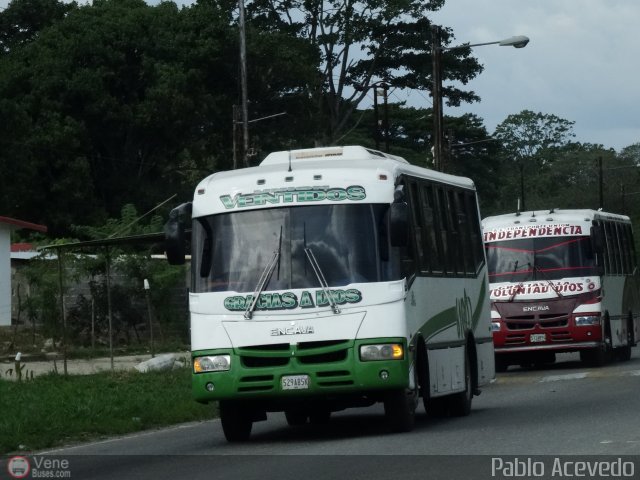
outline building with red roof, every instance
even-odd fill
[[[47,233],[47,227],[42,225],[2,216],[0,216],[0,326],[7,326],[11,325],[11,281],[12,277],[11,272],[11,249],[12,251],[10,236],[12,231],[20,229],[25,229]]]

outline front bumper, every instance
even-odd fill
[[[192,352],[193,358],[204,355],[225,354],[232,356],[229,371],[198,373],[192,375],[192,390],[194,399],[204,403],[215,400],[228,399],[281,399],[314,397],[327,398],[343,395],[364,394],[392,389],[409,387],[409,362],[406,338],[377,338],[373,339],[301,343],[296,345],[283,344],[229,349],[202,350]],[[404,347],[404,358],[400,360],[360,361],[359,352],[361,344],[402,343]],[[281,377],[291,375],[309,375],[309,388],[295,390],[284,390],[281,385]]]

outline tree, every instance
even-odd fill
[[[626,147],[622,149],[619,155],[620,158],[638,166],[640,166],[640,143],[636,143]]]
[[[560,118],[555,115],[524,110],[520,113],[510,115],[496,127],[493,137],[500,141],[500,172],[501,176],[499,201],[495,206],[500,210],[513,211],[519,204],[522,209],[530,209],[534,206],[533,199],[546,198],[547,194],[539,181],[542,176],[548,174],[559,152],[570,143],[571,138],[575,136],[572,129],[574,122]]]
[[[403,0],[391,2],[376,0],[255,0],[248,5],[248,14],[256,29],[283,31],[306,39],[320,51],[322,69],[316,82],[311,85],[310,93],[317,103],[317,116],[327,119],[320,143],[332,143],[349,129],[351,117],[374,84],[383,81],[392,87],[431,90],[431,40],[429,15],[443,6],[444,0]],[[443,55],[444,79],[454,79],[464,84],[481,72],[482,68],[475,58],[469,57],[470,49],[457,49]],[[443,90],[451,105],[480,100],[473,92],[449,87]],[[454,38],[451,29],[443,29],[442,45],[446,45]]]
[[[76,2],[65,3],[54,0],[12,0],[4,11],[0,11],[0,56],[9,52],[16,48],[33,40],[40,31],[61,20],[72,10],[78,6]]]
[[[41,30],[29,41],[0,58],[0,168],[12,175],[0,178],[0,211],[48,225],[56,237],[67,233],[71,224],[97,224],[118,213],[123,204],[134,203],[146,211],[176,192],[182,200],[190,197],[197,182],[211,172],[232,167],[232,107],[238,91],[238,34],[231,20],[234,2],[205,1],[180,10],[170,1],[151,7],[141,0],[97,0],[91,5],[74,8],[62,19]],[[306,111],[304,90],[318,63],[308,42],[286,36],[255,31],[251,34],[253,88],[265,113]],[[268,147],[279,146],[279,137],[289,142],[299,132],[314,131],[303,122],[295,128],[282,128],[291,134],[275,136],[265,128]]]
[[[535,161],[541,165],[547,164],[553,160],[549,155],[554,149],[566,145],[574,135],[572,129],[575,122],[563,119],[552,114],[535,113],[529,110],[524,110],[520,113],[510,115],[501,123],[497,126],[493,136],[501,141],[504,155],[515,161]]]

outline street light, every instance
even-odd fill
[[[499,41],[474,44],[466,44],[450,47],[441,46],[440,27],[436,25],[431,25],[432,39],[432,75],[433,84],[432,88],[433,110],[433,134],[434,140],[433,144],[434,168],[439,171],[443,170],[442,158],[443,148],[443,119],[442,96],[441,55],[444,50],[453,50],[487,45],[512,46],[515,48],[523,48],[528,44],[529,38],[525,36],[515,36],[505,39]]]

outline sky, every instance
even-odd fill
[[[575,141],[599,144],[618,150],[640,141],[640,0],[447,0],[444,7],[432,17],[436,23],[452,28],[457,40],[450,45],[490,42],[524,34],[531,42],[523,49],[490,45],[473,48],[473,53],[484,67],[484,72],[467,85],[481,97],[482,102],[454,109],[444,106],[445,116],[471,112],[481,117],[490,133],[508,116],[526,109],[552,115],[574,122]]]
[[[473,48],[473,52],[485,70],[467,86],[481,97],[481,102],[456,108],[444,107],[444,115],[459,115],[469,112],[481,116],[490,134],[508,115],[518,113],[525,109],[552,115],[574,122],[575,141],[599,144],[618,150],[640,141],[640,0],[447,0],[443,8],[432,15],[433,22],[453,29],[455,40],[451,45],[483,43],[500,40],[516,35],[526,35],[531,42],[523,49],[490,45]],[[430,107],[431,101],[428,92],[402,93],[410,105]],[[5,8],[9,0],[0,0],[0,9]],[[177,4],[190,3],[189,0],[175,0]],[[158,0],[149,0],[154,5]]]

